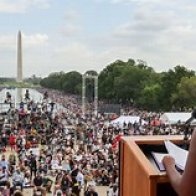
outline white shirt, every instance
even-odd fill
[[[18,182],[23,182],[24,178],[22,174],[20,173],[15,172],[13,176],[13,181]]]
[[[0,175],[0,181],[7,181],[9,178],[9,176],[6,170],[5,173],[1,172]]]
[[[78,174],[76,178],[76,179],[83,187],[84,181],[84,175],[80,172],[78,172]]]

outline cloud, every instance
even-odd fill
[[[89,47],[82,43],[76,42],[65,46],[56,48],[54,51],[54,56],[56,57],[55,59],[58,64],[62,64],[66,65],[66,70],[78,70],[78,69],[84,73],[89,66],[91,67],[93,62],[94,54],[90,49]]]
[[[157,36],[161,36],[160,32],[161,33],[165,33],[172,30],[172,29],[176,28],[179,30],[185,28],[187,28],[188,22],[177,15],[173,12],[167,11],[164,15],[163,13],[159,11],[155,11],[147,10],[146,11],[142,10],[137,10],[139,11],[135,12],[134,17],[131,21],[121,25],[114,29],[114,35],[118,37],[128,37],[132,38],[133,36],[138,38],[138,37],[142,36],[145,38],[150,37],[155,40]]]
[[[95,70],[99,72],[107,65],[118,59],[122,59],[126,60],[130,58],[130,54],[135,55],[132,51],[133,51],[131,47],[111,47],[101,51],[97,52],[89,45],[80,42],[76,42],[65,46],[56,48],[54,51],[54,57],[53,59],[56,65],[62,65],[60,66],[54,66],[49,68],[51,73],[52,72],[59,71],[64,71],[66,72],[76,70],[82,73],[84,73],[88,70]],[[64,66],[64,69],[59,68]]]
[[[89,0],[89,4],[79,5],[80,1],[69,4],[67,0],[55,2],[55,9],[53,13],[49,12],[47,18],[52,23],[45,23],[44,27],[47,33],[23,34],[24,62],[24,71],[27,76],[33,73],[44,76],[50,73],[62,70],[66,72],[76,70],[82,73],[92,69],[100,71],[107,65],[118,59],[125,61],[131,58],[144,60],[157,71],[167,70],[173,66],[180,64],[195,68],[195,60],[196,40],[195,36],[196,32],[196,3],[190,0],[93,0]],[[17,35],[10,34],[0,35],[0,64],[5,66],[1,71],[2,75],[11,73],[12,68],[16,63],[16,51]],[[34,8],[39,9],[47,9],[53,0],[0,0],[0,12],[13,13],[24,13]],[[43,28],[42,21],[37,21],[37,17],[43,17],[42,13],[32,12],[32,18],[27,18],[27,23],[23,23],[28,32],[35,32],[30,28],[35,28],[34,23],[38,29]],[[12,30],[21,18],[17,16],[10,22],[6,26]],[[97,8],[97,4],[103,16],[99,17],[92,15],[92,8]],[[109,14],[113,21],[105,19]],[[39,16],[33,17],[33,14],[42,14]],[[60,22],[58,17],[62,17]]]
[[[66,25],[62,27],[61,31],[64,36],[69,36],[67,37],[75,35],[80,32],[81,28],[81,27],[75,24],[66,24]]]
[[[141,4],[146,3],[144,4],[149,3],[159,4],[162,3],[160,4],[165,3],[163,4],[173,3],[171,4],[178,2],[182,0],[171,0],[173,1],[167,0],[110,0],[112,4],[113,3],[137,3]]]
[[[48,59],[47,46],[48,48],[48,41],[49,39],[47,34],[42,34],[38,33],[36,34],[22,34],[22,39],[23,57],[24,71],[26,76],[30,76],[38,70],[43,72],[41,73],[45,73],[47,66],[43,66],[45,62],[50,63],[44,59]],[[11,34],[7,35],[0,35],[0,65],[3,66],[1,70],[1,76],[14,76],[16,72],[16,66],[17,62],[16,61],[17,39],[17,35],[14,35]],[[10,72],[8,71],[11,70]]]
[[[22,39],[23,45],[25,48],[29,48],[47,43],[48,39],[48,36],[45,34],[39,34],[40,33],[31,35],[22,34]],[[5,50],[5,49],[10,50],[15,50],[17,46],[17,36],[11,35],[0,35],[0,49]]]
[[[22,4],[12,3],[4,2],[0,2],[0,13],[24,13],[26,9],[26,6]]]
[[[50,0],[13,0],[1,0],[0,5],[0,13],[24,13],[29,9],[33,7],[35,7],[41,9],[46,9],[50,7]]]
[[[81,33],[82,28],[80,24],[80,21],[81,17],[79,13],[79,11],[72,9],[67,9],[65,12],[63,19],[63,24],[61,28],[60,27],[60,31],[63,35],[64,36],[69,36],[67,37],[73,36],[79,33],[80,31]]]
[[[119,25],[104,33],[97,35],[89,36],[87,42],[82,42],[84,43],[77,42],[55,49],[55,61],[53,64],[59,65],[50,69],[52,70],[62,70],[60,65],[65,66],[64,67],[64,71],[77,70],[83,73],[87,70],[94,69],[100,71],[108,64],[118,59],[126,61],[130,58],[138,59],[142,59],[144,60],[157,71],[164,71],[179,64],[184,65],[189,64],[189,67],[194,67],[194,52],[196,48],[194,44],[196,41],[195,35],[196,31],[196,26],[192,20],[190,20],[180,13],[173,10],[155,9],[155,7],[149,7],[145,10],[144,6],[139,6],[133,11],[131,16],[126,22]]]
[[[91,57],[93,53],[89,51],[88,47],[86,45],[81,43],[76,42],[71,44],[70,45],[59,48],[56,48],[55,51],[57,53],[64,54],[64,56],[70,57],[69,53],[70,54],[71,54],[75,56],[77,55],[82,56],[85,58],[87,58]]]
[[[131,17],[124,23],[119,25],[112,29],[110,33],[104,37],[103,37],[101,42],[97,41],[104,46],[106,51],[108,52],[108,56],[115,58],[116,57],[123,60],[127,60],[129,58],[142,59],[148,62],[156,71],[171,69],[171,65],[175,66],[179,64],[184,65],[189,65],[189,67],[194,68],[195,64],[193,54],[196,49],[196,40],[195,36],[196,30],[195,16],[193,15],[194,11],[188,13],[191,15],[185,15],[181,12],[184,4],[180,3],[176,9],[165,9],[160,3],[158,8],[155,6],[144,5],[136,6],[132,13]],[[167,5],[163,2],[164,6],[169,6]],[[140,2],[146,2],[141,0]],[[186,8],[190,10],[190,7]],[[106,56],[103,58],[107,58]]]
[[[72,21],[73,22],[77,21],[79,18],[80,17],[79,12],[73,9],[67,9],[65,12],[64,16],[64,20],[68,22]]]
[[[103,33],[89,35],[87,39],[82,39],[85,34],[85,28],[83,28],[84,32],[81,31],[80,23],[77,22],[80,18],[77,12],[73,10],[64,15],[64,26],[61,27],[61,33],[63,33],[65,42],[59,43],[53,43],[54,51],[50,51],[50,59],[38,60],[43,63],[37,63],[38,70],[40,70],[39,65],[41,64],[43,74],[47,74],[58,71],[64,71],[66,72],[76,70],[82,73],[88,70],[95,70],[99,72],[107,65],[118,59],[126,61],[131,58],[144,60],[157,71],[164,71],[179,64],[192,66],[194,69],[194,52],[196,48],[194,44],[196,41],[195,37],[196,29],[193,18],[190,18],[178,11],[182,9],[183,4],[179,4],[177,11],[173,9],[165,9],[169,6],[172,7],[175,2],[167,4],[166,3],[160,4],[158,9],[156,2],[148,6],[147,1],[141,1],[140,5],[135,6],[130,16],[126,21]],[[74,41],[69,37],[77,34],[77,39],[74,38]],[[67,35],[69,39],[65,39]]]
[[[50,6],[50,1],[52,0],[30,0],[32,1],[27,0],[23,0],[23,1],[30,2],[29,5],[30,7],[31,5],[37,7],[41,9],[48,9]]]
[[[24,40],[24,44],[28,47],[36,46],[46,44],[48,42],[48,38],[49,39],[47,34],[41,34],[37,33],[39,34],[28,35],[24,34],[23,36]]]
[[[0,38],[0,48],[4,50],[5,49],[15,49],[16,45],[17,44],[14,44],[16,41],[14,36],[12,35],[1,35]]]

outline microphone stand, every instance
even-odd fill
[[[186,125],[185,126],[184,137],[183,141],[184,139],[183,149],[188,150],[189,148],[189,140],[191,135],[190,128],[190,124]]]
[[[189,146],[189,140],[192,133],[191,132],[191,123],[195,118],[196,120],[196,109],[194,109],[191,115],[191,119],[190,117],[185,123],[184,139],[184,149],[188,150]]]

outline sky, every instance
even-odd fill
[[[87,70],[101,71],[109,64],[117,60],[121,60],[126,61],[131,58],[136,60],[141,59],[158,72],[167,71],[178,65],[182,65],[190,69],[196,70],[196,1],[192,0],[0,0],[0,23],[1,27],[0,36],[0,77],[15,77],[17,68],[17,36],[19,29],[22,33],[23,59],[23,70],[25,78],[34,75],[44,77],[53,72],[58,72],[63,71],[66,73],[70,71],[77,71],[84,74]]]

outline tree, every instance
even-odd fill
[[[144,88],[141,93],[141,96],[139,98],[139,103],[140,107],[144,108],[150,111],[159,111],[161,107],[160,102],[160,96],[161,88],[160,84],[152,84],[154,85],[149,85]]]
[[[42,80],[41,80],[40,84],[45,87],[48,88],[56,89],[61,90],[62,88],[62,80],[63,78],[65,73],[63,72],[54,72],[56,73],[52,73],[47,77]]]
[[[125,62],[118,60],[113,63],[109,65],[100,73],[99,78],[99,97],[106,100],[110,102],[112,102],[116,100],[116,98],[114,90],[114,84],[115,78],[119,77],[121,74],[123,70],[126,66],[128,66]]]
[[[70,72],[69,72],[64,75],[62,79],[62,88],[64,92],[73,94],[77,94],[82,91],[81,90],[82,76],[79,72],[74,71]]]
[[[151,110],[170,110],[173,106],[178,107],[191,107],[195,105],[195,72],[186,68],[183,66],[177,66],[173,69],[169,69],[167,72],[157,73],[143,60],[138,60],[128,59],[128,61],[126,62],[118,60],[105,67],[100,73],[98,77],[99,99],[108,103],[115,103],[132,104],[140,108]],[[65,93],[74,94],[81,94],[82,75],[75,71],[66,73],[62,72],[53,73],[41,80],[41,85],[45,87],[64,91]],[[87,78],[86,85],[86,94],[93,98],[94,89],[93,91],[94,84],[93,80]],[[90,70],[86,74],[97,75],[96,71]]]
[[[196,105],[196,77],[192,77],[188,78],[189,77],[183,77],[177,87],[177,92],[172,94],[172,102],[175,106],[176,107],[182,108],[187,107],[185,108],[195,107]]]
[[[161,81],[161,85],[162,89],[161,93],[160,97],[161,95],[160,101],[161,99],[161,106],[166,110],[171,108],[172,106],[172,94],[173,94],[177,91],[177,87],[183,77],[191,77],[195,75],[195,72],[191,70],[192,71],[186,70],[188,69],[183,66],[177,66],[173,69],[175,70],[171,70],[171,69],[167,72],[162,73]]]
[[[115,78],[114,87],[115,94],[118,100],[122,100],[123,103],[127,103],[127,101],[131,99],[137,105],[139,104],[138,99],[141,95],[142,89],[149,83],[150,83],[153,77],[152,78],[154,72],[150,69],[143,69],[143,67],[139,66],[130,66],[125,68],[120,76]]]

